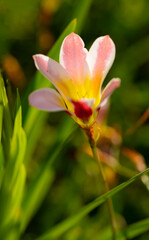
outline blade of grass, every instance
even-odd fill
[[[21,163],[20,169],[19,167],[18,173],[15,184],[14,185],[12,193],[12,197],[11,201],[12,207],[11,206],[12,212],[12,218],[14,222],[18,221],[20,218],[22,214],[22,210],[20,204],[21,206],[21,203],[24,191],[24,187],[26,178],[26,170],[23,163],[22,165]]]
[[[0,143],[1,141],[2,133],[2,129],[3,115],[3,106],[1,96],[0,97]]]
[[[141,234],[145,233],[145,232],[149,231],[149,218],[148,218],[146,219],[145,219],[136,223],[132,224],[126,228],[126,229],[122,231],[122,235],[126,237],[128,239],[132,239],[140,235]]]
[[[4,162],[3,148],[1,140],[2,134],[2,129],[3,115],[3,107],[1,95],[0,96],[0,186],[1,188],[1,184],[3,176]]]
[[[145,218],[147,219],[144,219],[138,222],[132,224],[128,226],[124,229],[121,229],[123,230],[117,232],[116,239],[118,240],[129,239],[133,239],[146,232],[149,231],[149,218]],[[99,239],[100,237],[104,239],[105,240],[109,240],[111,235],[110,230],[110,228],[107,228],[103,230],[104,231],[99,234],[101,235],[98,235],[96,239]]]
[[[2,144],[0,142],[0,187],[1,189],[1,184],[3,179],[4,167],[4,157]]]
[[[13,133],[10,144],[10,157],[6,167],[6,186],[9,186],[9,188],[13,187],[13,185],[15,181],[19,170],[21,165],[24,160],[24,159],[26,148],[27,139],[26,141],[26,135],[22,127],[22,111],[19,94],[18,92],[17,94],[16,113],[14,122],[14,126]]]
[[[17,97],[16,110],[16,114],[14,124],[13,134],[11,142],[11,148],[13,163],[13,173],[11,181],[12,186],[13,184],[13,180],[14,182],[17,175],[21,165],[23,163],[26,151],[27,140],[25,132],[22,127],[22,110],[19,93],[17,90]],[[13,152],[15,148],[16,145],[16,155],[13,155]]]
[[[105,194],[99,197],[81,209],[78,213],[59,224],[52,229],[48,231],[43,235],[40,237],[36,239],[38,240],[49,240],[55,238],[57,238],[64,233],[69,229],[75,225],[81,219],[94,209],[103,203],[107,198],[112,196],[120,191],[143,175],[149,172],[149,168],[147,169],[141,173],[138,174],[127,181],[121,184],[115,188],[111,190]]]
[[[7,195],[8,199],[7,204],[8,202],[7,208],[5,204],[3,207],[6,214],[5,215],[5,219],[2,219],[2,222],[5,223],[0,229],[0,236],[4,238],[1,239],[6,240],[10,239],[12,240],[16,240],[18,239],[19,227],[20,219],[22,215],[21,207],[21,203],[24,190],[25,181],[26,177],[26,171],[24,165],[22,164],[18,172],[18,174],[16,180],[16,181],[12,190],[8,196]]]
[[[81,0],[83,1],[78,1],[77,5],[74,12],[72,16],[73,18],[77,18],[77,22],[78,22],[76,29],[76,31],[79,35],[80,34],[82,30],[85,23],[85,21],[89,13],[90,5],[91,7],[92,0]]]
[[[54,171],[52,165],[55,160],[59,158],[58,157],[62,152],[67,145],[67,144],[72,136],[74,131],[75,131],[72,127],[67,124],[67,134],[64,134],[64,136],[60,135],[61,144],[60,142],[59,145],[56,141],[56,144],[51,148],[57,149],[52,153],[54,154],[48,154],[38,168],[39,170],[36,175],[34,179],[30,183],[24,196],[23,202],[22,205],[22,219],[20,232],[22,233],[25,229],[31,219],[38,209],[42,202],[45,196],[50,188],[52,183],[54,179]],[[49,158],[49,160],[47,156],[51,156]]]
[[[18,214],[20,214],[20,203],[22,199],[22,195],[24,191],[25,177],[26,176],[24,167],[22,164],[24,157],[26,146],[26,136],[24,131],[22,128],[22,114],[20,101],[19,94],[17,97],[17,109],[14,121],[14,125],[12,137],[9,134],[10,139],[10,143],[7,147],[7,149],[9,145],[9,155],[7,155],[5,167],[5,171],[3,175],[2,187],[0,193],[0,207],[1,217],[0,222],[1,220],[0,229],[0,234],[3,234],[3,231],[7,225],[11,222],[14,227],[15,227],[16,223],[18,220]],[[5,94],[4,97],[3,103],[7,102],[7,97]],[[5,138],[8,142],[8,136],[6,133]],[[3,129],[4,134],[5,133],[5,129]]]
[[[51,185],[54,179],[54,172],[52,168],[42,165],[44,166],[40,166],[40,168],[39,172],[31,183],[28,187],[28,188],[22,203],[22,219],[20,229],[21,234],[26,228],[29,222],[36,212],[41,204]]]
[[[61,46],[64,39],[67,35],[74,31],[75,31],[77,24],[77,20],[75,17],[68,25],[66,28],[55,43],[51,50],[50,51],[48,55],[50,57],[56,61],[59,61],[59,55]]]
[[[15,159],[14,168],[12,177],[11,182],[12,185],[14,180],[15,181],[17,175],[20,167],[24,160],[25,155],[26,151],[26,149],[27,141],[25,132],[21,126],[20,131],[16,139],[17,139],[18,143],[17,150],[17,155]],[[13,149],[13,144],[12,147]]]
[[[0,74],[0,101],[3,106],[3,131],[1,132],[3,135],[3,153],[6,159],[10,158],[9,157],[10,144],[10,140],[12,135],[12,120],[8,103],[8,100],[4,83],[1,73]],[[2,118],[1,120],[1,128],[2,126]],[[2,109],[1,110],[2,112]]]
[[[1,73],[0,74],[0,92],[1,98],[4,108],[3,114],[4,120],[4,125],[6,133],[9,139],[11,137],[12,131],[12,121],[10,112],[8,102],[7,93],[6,95],[6,90],[3,79]]]

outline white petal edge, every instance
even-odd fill
[[[111,38],[108,35],[97,38],[94,42],[89,50],[87,57],[87,60],[92,77],[94,80],[94,77],[102,77],[101,82],[102,83],[112,65],[115,57],[115,45]]]
[[[101,95],[101,98],[100,103],[97,107],[97,109],[100,108],[100,107],[105,105],[107,100],[111,95],[114,91],[114,90],[120,86],[121,80],[118,78],[113,78],[107,85],[104,89]]]
[[[109,98],[105,98],[107,99],[105,100],[103,105],[101,105],[99,110],[98,115],[96,119],[97,123],[100,123],[101,124],[104,120],[107,114],[109,107],[110,103],[109,105]]]
[[[120,86],[121,80],[118,78],[113,78],[107,85],[104,89],[101,95],[101,103],[103,101],[112,94],[114,90]]]

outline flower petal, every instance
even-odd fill
[[[34,61],[37,68],[47,79],[51,81],[52,84],[56,87],[58,91],[65,95],[68,95],[69,93],[68,89],[67,88],[67,84],[64,84],[70,80],[70,77],[63,67],[58,63],[52,59],[46,56],[41,54],[38,54],[33,56]]]
[[[121,82],[119,78],[115,78],[111,80],[104,89],[101,96],[101,100],[100,103],[103,103],[106,99],[110,97],[110,96],[113,92],[114,90],[120,86],[120,82]]]
[[[98,117],[97,115],[96,121],[97,123],[102,124],[104,121],[106,119],[109,107],[109,100],[107,97],[105,101],[104,102],[104,103],[100,108],[98,112]]]
[[[82,39],[76,34],[72,32],[72,33],[67,36],[63,41],[60,53],[60,63],[66,70],[69,74],[73,80],[75,82],[82,83],[85,76],[86,61],[87,51],[88,53],[87,49],[84,48],[84,43]]]
[[[62,111],[66,110],[66,108],[62,98],[57,92],[56,90],[49,88],[43,88],[34,92],[29,95],[29,104],[33,106],[38,109],[48,111],[54,112],[57,111]]]
[[[106,36],[97,38],[92,45],[89,51],[87,56],[87,60],[90,70],[94,87],[95,92],[98,94],[101,87],[102,83],[112,64],[114,60],[115,56],[115,46],[113,42],[109,36],[108,35]]]

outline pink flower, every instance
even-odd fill
[[[95,40],[89,51],[84,46],[83,40],[75,33],[70,33],[64,40],[61,47],[59,63],[46,56],[39,54],[33,56],[37,69],[55,86],[56,90],[49,88],[40,89],[30,94],[29,99],[29,103],[36,108],[47,111],[66,111],[81,127],[88,128],[92,125],[96,118],[100,109],[105,103],[114,90],[120,85],[120,79],[115,78],[110,81],[103,91],[101,92],[102,84],[115,58],[115,45],[109,36],[100,37]]]

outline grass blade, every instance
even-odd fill
[[[0,96],[0,187],[1,185],[1,184],[3,176],[4,162],[3,148],[1,139],[2,137],[2,132],[3,118],[3,105],[1,95]]]
[[[132,224],[126,228],[126,229],[122,231],[122,234],[128,239],[133,239],[135,237],[139,236],[141,234],[146,233],[144,232],[149,231],[149,218],[148,218],[146,219],[145,219],[136,223]]]
[[[1,141],[2,133],[2,129],[3,115],[3,106],[1,96],[0,97],[0,143]]]
[[[85,23],[85,21],[87,17],[92,1],[93,0],[81,0],[83,1],[78,1],[78,2],[72,17],[77,18],[77,22],[78,22],[76,29],[76,31],[79,35],[80,34],[82,30]]]
[[[103,203],[107,198],[112,196],[120,191],[143,175],[149,172],[149,168],[147,169],[141,173],[138,174],[127,181],[121,184],[115,188],[111,190],[105,194],[99,197],[95,200],[84,207],[78,213],[71,217],[67,219],[63,222],[54,227],[54,228],[46,233],[42,236],[37,239],[38,240],[49,240],[55,238],[57,238],[64,233],[69,229],[75,225],[81,219],[94,209]]]
[[[57,142],[53,148],[56,149],[53,153],[54,154],[51,154],[49,159],[46,158],[38,168],[39,170],[34,179],[30,184],[28,187],[23,199],[22,208],[23,215],[22,216],[21,230],[21,234],[25,229],[27,225],[40,206],[52,183],[54,178],[54,171],[52,165],[55,160],[59,158],[58,157],[69,141],[71,136],[73,135],[74,129],[70,126],[67,123],[67,134],[62,135],[64,134],[59,135],[59,143]]]
[[[124,229],[120,231],[117,232],[116,237],[117,240],[129,239],[133,239],[146,232],[149,231],[149,218],[145,218],[147,219],[144,219],[138,222],[132,224],[128,226]],[[101,237],[105,240],[109,240],[111,235],[111,232],[109,228],[107,228],[104,230],[104,234],[101,233],[99,237],[98,235],[97,238],[98,240],[100,236]]]
[[[53,181],[54,177],[54,172],[52,169],[52,168],[45,166],[40,167],[39,173],[38,173],[35,178],[28,187],[27,191],[23,200],[22,207],[22,218],[20,230],[21,234],[23,232],[31,219],[41,204],[45,196]]]
[[[1,130],[0,135],[3,134],[3,153],[5,158],[8,159],[9,157],[10,144],[10,140],[12,135],[12,120],[9,107],[8,100],[5,87],[3,78],[2,77],[1,72],[0,75],[0,102],[1,106],[0,108],[1,110],[0,115],[1,113],[0,128]],[[2,123],[3,125],[3,132],[2,129]]]

